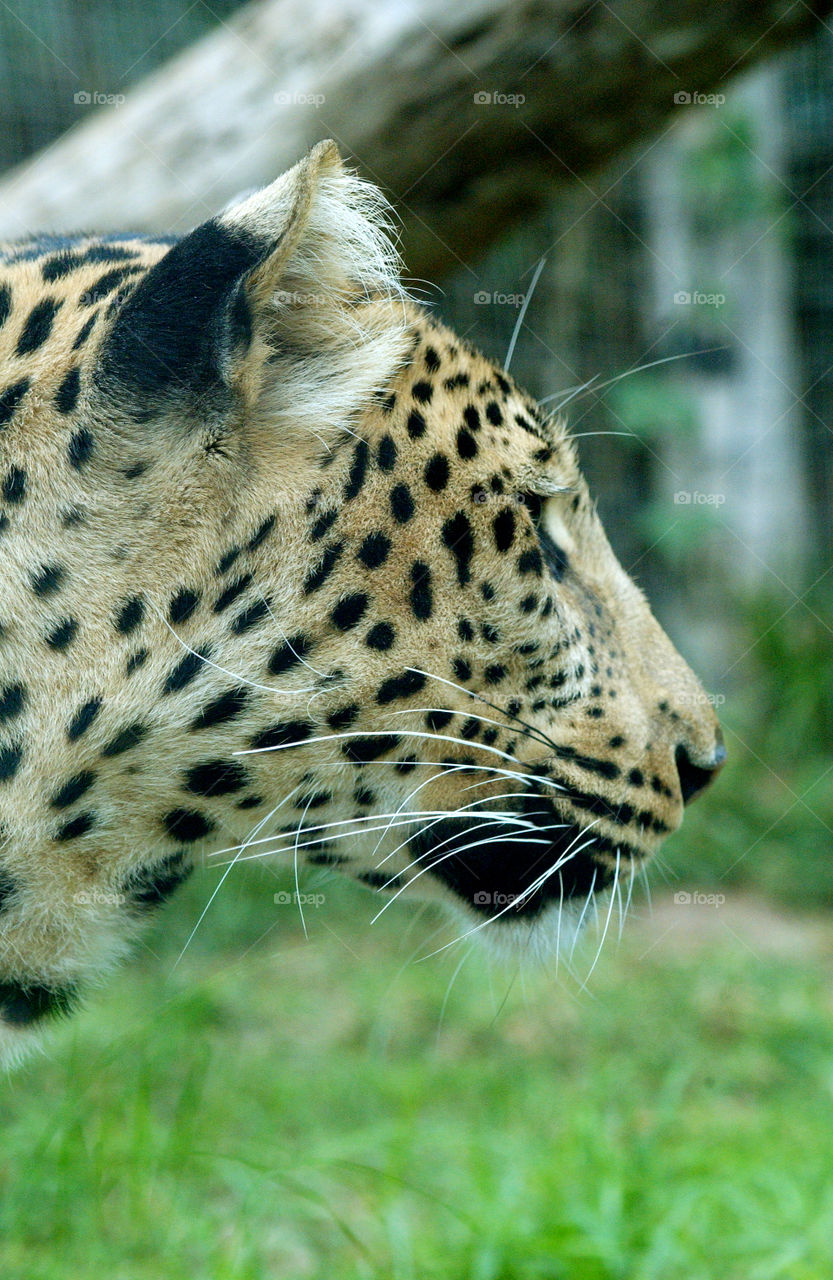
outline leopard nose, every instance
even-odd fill
[[[675,763],[677,768],[683,803],[687,804],[703,791],[722,767],[727,757],[727,751],[720,736],[714,748],[711,758],[704,763],[696,763],[691,757],[687,748],[683,745],[678,746],[675,753]]]

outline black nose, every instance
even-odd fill
[[[679,777],[683,803],[688,803],[705,789],[725,762],[727,754],[724,744],[721,740],[716,746],[712,758],[706,766],[694,764],[685,746],[678,746],[675,753],[675,761]]]

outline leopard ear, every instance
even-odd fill
[[[406,348],[403,290],[398,280],[399,259],[391,238],[385,199],[377,189],[343,168],[335,143],[323,142],[272,184],[212,218],[178,241],[147,273],[117,311],[102,348],[96,375],[97,386],[125,412],[141,422],[180,410],[202,417],[238,408],[263,415],[279,427],[322,429],[342,426],[396,367]]]

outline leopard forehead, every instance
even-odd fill
[[[612,554],[565,434],[504,372],[395,290],[360,191],[346,182],[330,153],[319,153],[262,195],[177,242],[127,237],[37,241],[7,249],[0,265],[0,1015],[23,1023],[70,1004],[76,985],[118,951],[139,917],[174,891],[197,853],[238,858],[276,852],[345,871],[386,895],[419,879],[419,889],[471,912],[509,897],[517,919],[535,920],[553,900],[552,867],[561,897],[583,897],[650,857],[715,757],[715,720],[701,688]]]

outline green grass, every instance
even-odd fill
[[[163,914],[140,954],[38,1058],[3,1084],[3,1151],[0,1166],[0,1274],[7,1280],[239,1280],[372,1280],[706,1280],[829,1280],[833,1266],[833,1185],[829,1176],[833,1118],[833,1023],[829,980],[833,925],[800,917],[781,917],[741,900],[718,907],[658,905],[652,921],[642,901],[619,944],[607,946],[585,991],[564,973],[526,972],[473,951],[449,990],[461,953],[456,947],[422,964],[409,959],[452,936],[429,917],[394,907],[370,930],[371,895],[328,881],[324,905],[308,910],[308,941],[292,907],[274,906],[272,875],[246,871],[219,896],[182,963],[173,964],[214,882],[206,872]],[[575,964],[581,979],[594,959],[591,944]]]

